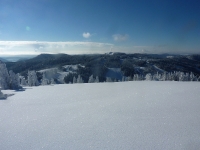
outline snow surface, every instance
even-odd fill
[[[28,87],[23,91],[18,91],[1,90],[5,94],[9,94],[14,93],[15,95],[8,97],[7,100],[0,100],[0,149],[5,150],[41,150],[39,149],[49,150],[53,149],[70,150],[106,149],[143,150],[195,150],[200,148],[200,84],[197,82],[168,82],[140,81],[132,82],[108,83],[74,84],[70,84],[50,86]]]
[[[57,79],[60,83],[64,83],[64,77],[68,75],[70,73],[68,72],[58,72],[56,77]]]
[[[59,68],[49,68],[47,69],[43,69],[36,72],[39,72],[41,73],[51,71]]]
[[[63,66],[66,70],[68,72],[72,72],[70,73],[77,72],[79,66],[80,67],[85,68],[83,67],[86,67],[80,64],[75,64],[77,65],[67,65]]]
[[[70,73],[68,72],[58,71],[58,68],[47,68],[49,69],[45,69],[37,71],[38,72],[42,73],[46,72],[46,74],[45,78],[49,80],[51,80],[53,77],[53,79],[57,79],[59,82],[60,83],[64,83],[64,77],[68,75]],[[52,70],[57,70],[55,72]]]

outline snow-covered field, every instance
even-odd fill
[[[118,149],[129,150],[194,150],[199,149],[200,145],[200,84],[197,82],[170,82],[137,81],[133,82],[109,83],[73,84],[58,85],[50,86],[28,87],[23,91],[1,91],[4,93],[12,93],[16,94],[6,99],[8,100],[0,100],[0,150],[38,150],[42,149],[47,150],[56,150],[60,149],[65,150],[111,149],[114,150]]]

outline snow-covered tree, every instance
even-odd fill
[[[50,68],[52,69],[48,69],[44,71],[43,70],[43,74],[45,74],[45,76],[49,81],[50,79],[55,77],[58,71],[58,69],[56,68]]]
[[[81,76],[79,74],[76,81],[77,83],[81,83]]]
[[[78,74],[77,83],[83,83],[83,80],[81,76],[79,75]]]
[[[49,81],[46,77],[46,72],[43,72],[43,75],[41,85],[48,85],[49,83]]]
[[[28,71],[28,85],[31,86],[38,86],[39,84],[36,73],[33,69],[33,71]]]
[[[106,77],[106,82],[113,82],[111,78],[110,77]]]
[[[100,77],[96,76],[95,83],[99,83],[99,78]]]
[[[152,76],[150,73],[146,74],[145,79],[145,80],[150,81],[152,81]]]
[[[73,78],[73,84],[77,83],[77,80],[75,76]]]
[[[188,78],[189,78],[190,81],[197,81],[199,79],[192,73],[194,72],[191,72]]]
[[[10,89],[18,89],[22,87],[20,85],[19,74],[16,74],[11,70],[9,71],[10,79]]]
[[[179,81],[189,81],[189,74],[186,73],[185,75],[184,72],[179,72],[179,76],[177,77],[179,77]]]
[[[133,80],[131,76],[128,76],[126,79],[126,81],[132,81]]]
[[[167,79],[167,73],[165,71],[162,75],[161,79],[162,81],[166,81]]]
[[[6,67],[6,64],[0,61],[0,85],[2,89],[9,89],[10,78],[9,77],[8,71]]]
[[[153,81],[157,81],[161,80],[161,76],[157,71],[157,73],[153,75],[152,79]]]
[[[170,74],[171,81],[178,81],[179,79],[178,75],[176,71],[174,71],[174,72]]]
[[[126,77],[124,75],[122,78],[122,82],[126,81]]]
[[[1,88],[0,90],[0,99],[6,99],[7,97],[7,95],[5,95],[1,92]]]
[[[93,76],[92,74],[89,78],[88,83],[94,83],[95,81],[94,77]]]
[[[42,80],[41,85],[48,85],[49,84],[49,80],[45,78],[43,79]]]
[[[56,84],[55,80],[52,78],[51,79],[50,83],[52,84]]]
[[[134,74],[133,79],[133,81],[138,81],[138,74]]]
[[[133,81],[138,81],[143,80],[143,76],[138,74],[134,74],[133,79]]]
[[[27,82],[24,77],[21,77],[21,82],[19,83],[23,86],[27,86],[28,85]]]

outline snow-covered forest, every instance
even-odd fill
[[[123,76],[121,78],[121,80],[113,77],[106,77],[104,81],[100,81],[98,76],[94,76],[93,74],[90,75],[88,81],[84,81],[80,74],[76,74],[78,73],[70,70],[69,72],[59,72],[59,68],[53,68],[41,70],[37,72],[33,70],[27,72],[27,76],[23,76],[18,73],[16,75],[12,70],[8,71],[6,64],[0,61],[0,85],[1,89],[13,89],[18,90],[25,86],[34,86],[45,85],[65,83],[66,84],[88,83],[110,82],[115,82],[136,81],[145,81],[143,80],[150,81],[200,81],[200,77],[199,76],[195,76],[192,72],[188,73],[181,72],[179,71],[158,73],[154,74],[148,73],[146,75],[136,74],[132,74],[132,76],[127,76],[129,77]],[[6,96],[1,92],[0,98],[6,98]],[[77,69],[77,65],[74,69],[75,70]],[[69,66],[65,66],[66,68]]]
[[[45,85],[61,83],[74,83],[72,84],[79,83],[96,83],[100,82],[99,77],[91,74],[89,77],[88,81],[84,81],[80,74],[78,74],[75,72],[71,72],[65,73],[64,77],[63,77],[61,82],[57,82],[59,81],[58,72],[59,72],[58,68],[55,68],[43,70],[36,72],[35,70],[29,71],[27,72],[27,76],[25,77],[20,75],[19,73],[15,74],[12,70],[8,71],[6,66],[4,62],[0,62],[0,85],[2,89],[19,89],[23,86],[34,86]],[[166,72],[153,74],[149,73],[145,74],[147,75],[136,74],[132,74],[132,76],[122,76],[121,80],[111,77],[106,77],[104,81],[100,81],[103,82],[114,82],[135,81],[141,81],[145,80],[152,81],[200,81],[200,77],[199,76],[195,76],[192,72],[188,73],[186,73],[178,71],[173,71],[175,72]]]

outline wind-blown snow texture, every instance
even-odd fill
[[[0,101],[0,149],[5,150],[15,149],[16,150],[33,150],[43,149],[47,150],[56,149],[70,150],[95,149],[121,149],[130,150],[134,149],[147,150],[192,150],[200,148],[200,92],[199,94],[200,84],[197,82],[157,82],[149,81],[136,82],[108,83],[76,84],[34,87],[28,88],[24,92],[6,91],[1,91],[4,93],[14,93],[15,95]]]

